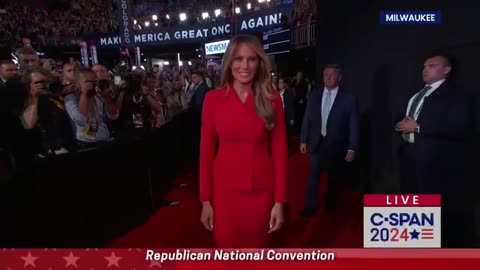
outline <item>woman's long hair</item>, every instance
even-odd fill
[[[275,112],[271,102],[274,99],[271,81],[270,65],[261,43],[255,36],[241,34],[234,37],[229,44],[223,59],[223,67],[221,81],[221,87],[226,87],[233,83],[234,79],[231,68],[239,46],[243,44],[249,45],[251,49],[253,49],[257,55],[258,59],[258,67],[252,83],[252,89],[254,96],[255,110],[260,117],[265,120],[267,124],[266,126],[267,130],[271,130],[275,124]]]

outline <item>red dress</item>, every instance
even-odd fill
[[[269,237],[268,233],[271,210],[275,202],[285,203],[286,199],[287,177],[287,150],[284,115],[282,103],[279,95],[275,90],[275,97],[272,101],[276,117],[274,128],[270,131],[266,131],[266,122],[258,116],[255,110],[253,93],[250,93],[243,104],[231,85],[228,92],[226,87],[208,92],[204,101],[202,118],[200,166],[200,201],[211,201],[214,211],[214,236],[217,247],[228,248],[260,248],[269,246]]]

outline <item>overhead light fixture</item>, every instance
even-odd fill
[[[137,24],[137,20],[134,19],[133,22],[135,24]]]
[[[166,14],[166,19],[170,19],[170,18],[169,14]]]
[[[217,9],[213,12],[215,12],[215,16],[217,17],[220,16],[221,12],[221,9]]]
[[[236,7],[235,9],[235,13],[238,14],[240,14],[241,10],[240,7]]]
[[[209,18],[209,13],[207,12],[203,12],[202,14],[202,18],[205,19]]]
[[[145,27],[149,27],[149,22],[147,22],[149,21],[145,22]]]
[[[157,15],[152,15],[152,20],[156,21],[158,19]]]
[[[251,8],[251,3],[248,3],[247,5],[247,9],[250,10]]]
[[[192,62],[190,61],[188,61],[188,65],[191,66],[192,64]]]
[[[187,18],[186,13],[180,13],[179,17],[180,19],[180,21],[185,21]]]
[[[158,23],[155,23],[155,26],[158,26]]]

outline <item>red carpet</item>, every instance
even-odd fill
[[[338,197],[336,210],[331,214],[321,209],[313,216],[309,218],[298,217],[302,208],[305,188],[309,171],[308,155],[294,154],[289,161],[289,200],[286,216],[286,223],[282,230],[275,235],[274,240],[275,247],[296,248],[355,248],[362,247],[362,197],[358,194],[342,189]],[[201,207],[198,198],[198,193],[196,189],[196,179],[181,177],[176,182],[188,184],[186,188],[178,188],[171,191],[167,199],[181,201],[178,206],[161,208],[149,219],[147,223],[133,230],[111,243],[109,247],[169,248],[207,248],[213,246],[212,234],[204,229],[199,220]],[[326,187],[326,181],[322,181],[323,185],[320,191],[322,195]]]

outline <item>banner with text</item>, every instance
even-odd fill
[[[109,34],[86,38],[93,41],[97,48],[114,48],[128,45],[145,46],[187,43],[203,43],[230,38],[235,33],[261,33],[270,29],[281,27],[289,28],[291,20],[292,4],[284,4],[276,6],[264,11],[253,12],[238,16],[234,19],[235,23],[234,25],[230,19],[220,19],[214,22],[190,25],[182,25],[174,27],[153,27],[135,31],[131,30],[131,24],[133,20],[128,12],[128,0],[118,0],[124,6],[120,9],[121,15],[119,28],[120,34]]]
[[[118,16],[119,21],[118,22],[118,28],[120,32],[120,40],[123,46],[128,46],[134,42],[132,42],[133,22],[132,14],[131,12],[132,8],[130,0],[117,0],[117,5],[119,13]]]
[[[10,270],[33,269],[46,270],[50,269],[103,270],[115,269],[119,270],[174,269],[196,270],[237,269],[287,270],[298,269],[346,270],[363,268],[368,269],[387,269],[391,270],[420,269],[451,270],[451,269],[472,270],[477,269],[480,262],[480,249],[333,249],[329,250],[319,249],[179,249],[175,250],[159,249],[152,250],[135,248],[121,249],[93,249],[0,249],[0,269]]]

